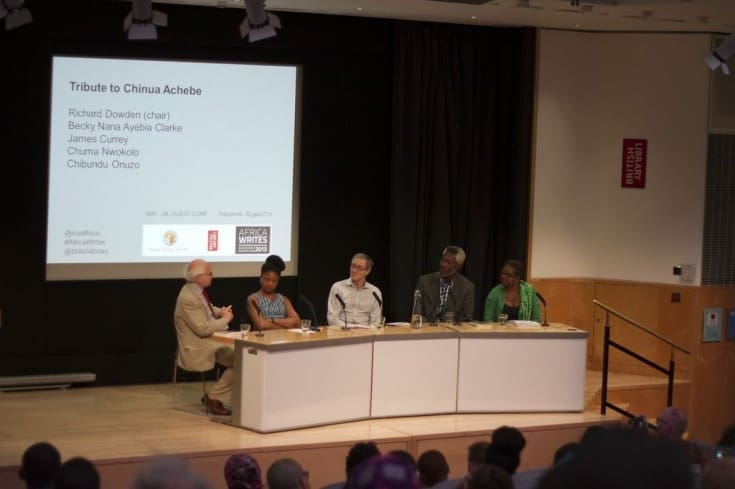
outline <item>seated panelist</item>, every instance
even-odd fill
[[[356,253],[351,260],[349,278],[335,282],[330,289],[327,305],[327,321],[329,325],[344,325],[346,313],[348,324],[369,325],[376,324],[381,319],[382,311],[382,294],[380,289],[366,280],[374,265],[373,259],[365,253]]]
[[[490,291],[485,302],[484,314],[483,319],[488,322],[497,322],[499,314],[504,313],[508,315],[508,320],[529,320],[539,322],[541,321],[540,301],[533,286],[520,278],[523,272],[523,264],[517,260],[506,260],[500,274],[500,283]]]
[[[283,261],[278,255],[270,255],[261,267],[260,288],[257,292],[250,294],[247,299],[247,308],[254,330],[282,329],[299,328],[300,319],[289,299],[276,291],[280,279],[281,273],[286,267]]]

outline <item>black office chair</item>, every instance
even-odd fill
[[[178,371],[180,370],[184,372],[199,373],[201,378],[203,397],[207,395],[206,374],[213,371],[215,372],[215,380],[219,379],[220,372],[217,363],[213,368],[202,370],[189,370],[182,367],[179,363],[179,349],[178,336],[177,338],[177,346],[174,354],[173,377],[172,383],[173,389],[173,404],[175,405],[177,401],[176,392],[176,388]],[[203,404],[204,415],[208,415],[208,407],[206,403]]]

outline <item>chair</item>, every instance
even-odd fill
[[[219,371],[219,366],[215,364],[214,368],[203,370],[187,370],[180,366],[178,362],[179,353],[178,336],[177,338],[177,345],[176,350],[174,353],[173,378],[172,382],[173,390],[173,403],[176,404],[176,391],[177,375],[179,369],[185,372],[199,373],[201,379],[203,396],[207,395],[206,375],[209,371],[215,370],[215,380],[219,379],[220,372]],[[205,415],[209,415],[207,403],[203,403],[204,413]]]

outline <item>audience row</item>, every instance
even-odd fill
[[[576,489],[614,488],[629,489],[722,489],[735,487],[735,423],[724,429],[716,447],[712,449],[684,439],[686,416],[681,409],[667,408],[660,414],[654,427],[646,422],[611,428],[589,427],[578,442],[567,443],[557,448],[551,467],[518,471],[526,441],[521,431],[514,427],[504,426],[494,430],[489,441],[478,441],[468,446],[466,473],[462,477],[449,479],[450,467],[443,452],[433,449],[425,451],[416,460],[409,452],[398,450],[382,454],[374,441],[358,442],[351,447],[345,459],[345,480],[325,486],[321,489]],[[94,464],[86,458],[74,457],[62,463],[59,451],[51,443],[39,442],[29,447],[23,455],[19,474],[29,489],[100,489],[100,477]],[[229,457],[224,466],[224,476],[228,489],[261,489],[267,484],[268,489],[311,489],[308,472],[295,460],[287,458],[277,460],[268,467],[264,481],[258,461],[246,453],[236,453]],[[175,456],[162,456],[154,459],[138,473],[131,487],[135,489],[208,489],[212,486],[200,475],[188,468],[183,459]]]

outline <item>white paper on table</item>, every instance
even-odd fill
[[[512,320],[507,322],[507,324],[517,326],[515,327],[522,328],[536,328],[536,327],[540,328],[541,324],[540,323],[535,321],[521,320]]]

